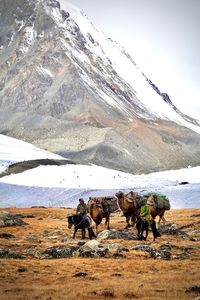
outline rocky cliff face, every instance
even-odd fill
[[[84,15],[69,4],[67,12],[61,9],[59,2],[52,0],[24,0],[8,1],[1,0],[0,5],[0,117],[0,133],[5,134],[28,141],[42,148],[58,153],[82,163],[93,163],[133,173],[137,173],[172,168],[184,167],[188,165],[198,165],[200,161],[200,139],[198,123],[189,118],[184,118],[152,88],[152,84],[146,80],[129,54],[115,42],[106,38],[94,28]]]

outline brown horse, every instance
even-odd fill
[[[96,227],[96,234],[98,234],[98,227],[101,223],[103,218],[105,218],[105,229],[110,229],[110,213],[108,209],[104,209],[104,197],[92,198],[91,196],[88,202],[89,210],[89,212],[91,217],[95,223]]]
[[[128,197],[121,191],[120,191],[115,194],[118,199],[118,202],[119,206],[123,213],[126,218],[126,225],[125,229],[127,229],[131,226],[134,226],[135,224],[136,217],[138,216],[139,212],[138,208],[135,205],[134,201]],[[130,221],[131,219],[131,223],[130,225]]]

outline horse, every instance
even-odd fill
[[[96,227],[96,234],[98,234],[98,227],[101,223],[103,218],[105,218],[105,229],[110,229],[110,213],[109,209],[105,207],[104,200],[105,202],[105,197],[100,197],[94,198],[90,197],[88,203],[89,208],[89,212],[91,217],[95,223]]]
[[[92,228],[92,221],[90,217],[88,216],[84,216],[80,214],[75,214],[67,217],[68,221],[68,227],[70,230],[73,225],[74,225],[74,229],[73,238],[74,240],[77,230],[80,229],[81,229],[82,233],[82,239],[86,239],[85,238],[86,227],[88,229],[88,233],[89,239],[97,238]]]
[[[135,205],[134,201],[126,196],[125,195],[122,191],[120,191],[115,194],[118,199],[118,202],[119,206],[123,213],[126,218],[126,225],[125,229],[127,229],[135,224],[136,216],[139,215],[139,210]],[[131,223],[130,225],[130,221],[131,219]]]
[[[149,228],[149,223],[140,216],[138,215],[136,218],[136,228],[138,232],[138,239],[141,240],[146,240],[148,236]],[[144,230],[146,233],[145,237],[143,236]]]

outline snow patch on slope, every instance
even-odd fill
[[[29,143],[24,142],[7,136],[0,134],[0,172],[1,172],[9,165],[13,163],[22,161],[38,159],[66,159],[60,156],[41,149],[36,147]]]

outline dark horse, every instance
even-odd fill
[[[143,218],[138,215],[137,214],[136,221],[136,228],[138,232],[138,239],[141,240],[146,240],[148,236],[149,227],[149,223],[145,220],[143,220]],[[146,233],[145,237],[143,236],[144,230]]]
[[[92,228],[92,221],[90,217],[88,216],[84,216],[80,214],[74,214],[76,215],[71,215],[67,217],[68,219],[68,228],[71,229],[71,228],[74,224],[74,229],[73,238],[74,240],[77,230],[80,229],[82,230],[82,239],[86,239],[85,238],[86,227],[88,230],[88,235],[90,239],[95,238],[96,238],[96,236]]]

